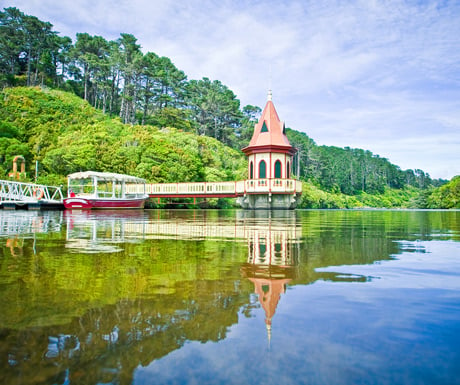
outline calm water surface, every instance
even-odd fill
[[[2,210],[0,214],[0,384],[381,384],[460,384],[460,211],[307,211],[285,212],[210,211],[202,210],[106,212],[35,212]]]

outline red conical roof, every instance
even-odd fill
[[[271,99],[271,92],[269,96],[261,117],[255,126],[252,138],[248,146],[241,150],[248,155],[248,154],[256,152],[269,152],[274,150],[294,154],[297,150],[291,146],[288,139],[285,134],[285,129],[284,122],[281,122],[279,118],[274,105]]]

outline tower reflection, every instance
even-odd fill
[[[247,234],[248,250],[247,262],[241,267],[242,275],[254,283],[254,291],[265,313],[265,320],[269,343],[271,338],[271,326],[281,295],[285,293],[287,284],[296,278],[299,261],[299,248],[300,228],[296,224],[296,217],[294,212],[252,212],[256,223]]]

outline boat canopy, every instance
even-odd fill
[[[83,172],[79,172],[67,175],[69,180],[87,179],[91,179],[95,178],[99,181],[106,181],[104,182],[110,181],[130,183],[143,183],[147,182],[144,179],[128,175],[122,174],[102,172],[88,171]]]

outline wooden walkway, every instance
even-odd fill
[[[146,184],[145,191],[151,198],[232,198],[248,195],[246,194],[300,194],[302,191],[302,186],[300,181],[292,179],[253,179],[233,182],[205,182],[183,183],[170,183]],[[131,185],[127,187],[127,193],[139,193],[143,191],[144,185]]]

